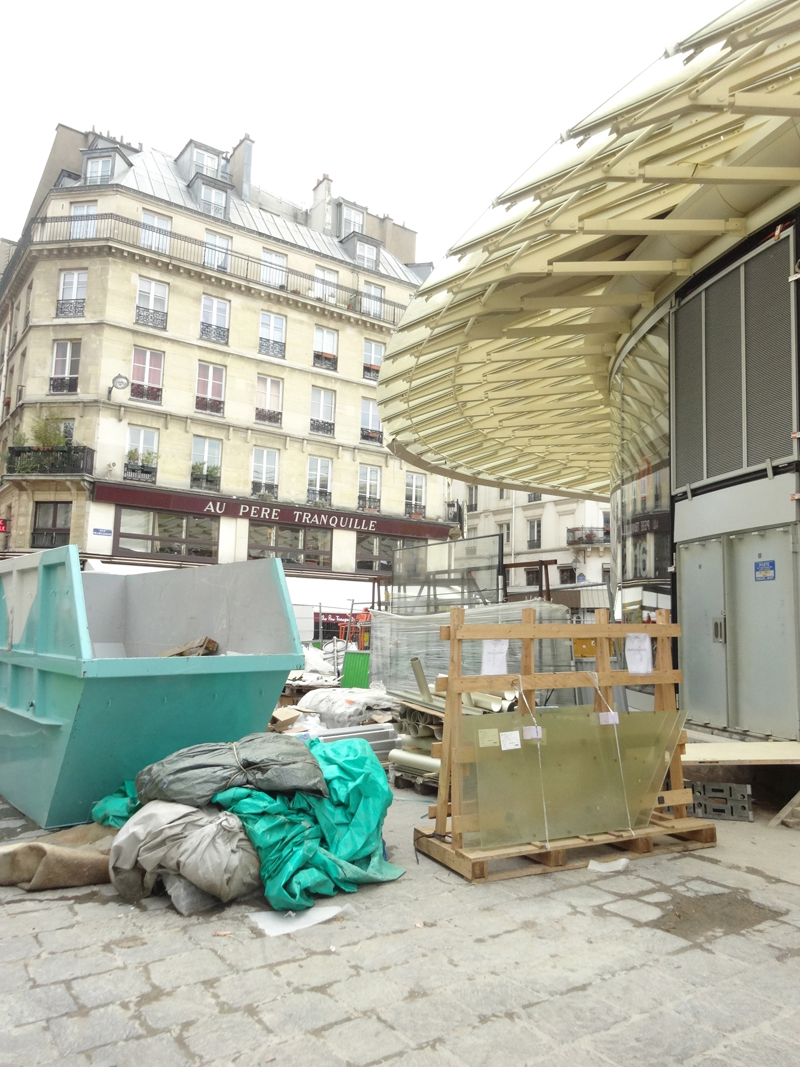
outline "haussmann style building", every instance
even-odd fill
[[[0,244],[0,316],[3,476],[0,491],[0,521],[7,551],[20,552],[75,542],[85,555],[124,560],[199,563],[277,556],[295,572],[374,573],[389,570],[394,547],[450,534],[445,478],[419,470],[386,450],[376,402],[376,383],[388,340],[428,267],[415,264],[415,232],[354,202],[333,196],[327,175],[316,184],[308,210],[281,200],[252,184],[253,143],[246,135],[230,153],[191,139],[176,156],[60,125],[19,241]]]

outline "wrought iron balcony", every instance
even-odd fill
[[[57,475],[92,474],[94,463],[94,450],[85,446],[68,444],[63,446],[50,447],[40,446],[11,446],[8,450],[6,466],[6,474],[38,474]]]
[[[338,368],[338,356],[336,355],[319,351],[314,351],[313,356],[313,366],[335,372]]]
[[[201,200],[200,203],[202,213],[221,219],[225,217],[225,205],[221,205],[207,200]]]
[[[124,465],[124,471],[123,476],[125,481],[126,480],[155,484],[157,477],[157,467],[127,462]]]
[[[195,405],[195,410],[222,416],[224,413],[224,400],[203,396],[196,396]]]
[[[541,549],[541,537],[533,539],[528,539],[527,544],[527,548],[530,550]]]
[[[332,437],[334,434],[334,423],[322,420],[311,418],[310,421],[310,432],[313,433]]]
[[[285,358],[286,350],[285,342],[276,341],[268,338],[259,337],[259,354],[274,356],[280,358]]]
[[[405,500],[405,515],[414,518],[425,518],[425,505],[417,503],[413,501]]]
[[[31,535],[31,548],[36,549],[42,549],[65,546],[69,544],[70,531],[38,531],[34,530]]]
[[[50,377],[50,393],[78,393],[78,376],[77,376],[55,377]]]
[[[167,313],[164,311],[160,311],[136,305],[135,314],[135,323],[144,325],[163,330],[167,329]]]
[[[56,301],[56,317],[63,318],[83,317],[85,313],[85,299],[62,299]]]
[[[542,493],[528,493],[528,502],[540,502],[542,499]]]
[[[229,334],[229,329],[208,323],[201,322],[200,327],[200,338],[223,344],[228,344]]]
[[[331,504],[331,491],[309,487],[307,490],[307,503],[321,503],[329,505]]]
[[[477,512],[477,501],[473,501],[467,503],[466,509],[468,513]]]
[[[130,395],[131,399],[136,399],[158,404],[162,403],[162,388],[148,385],[138,382],[132,382],[130,388]]]
[[[567,528],[567,545],[590,545],[597,544],[601,545],[610,543],[610,527],[576,527],[578,528]]]
[[[358,510],[368,512],[378,513],[380,510],[380,497],[358,494]]]
[[[380,367],[372,364],[363,364],[363,378],[369,380],[378,380]]]
[[[191,488],[207,490],[218,492],[220,488],[221,475],[217,474],[199,473],[192,470],[190,478],[190,484]]]
[[[360,432],[360,439],[363,441],[375,444],[382,444],[383,440],[383,431],[362,426]]]
[[[267,423],[279,426],[282,424],[282,412],[271,409],[256,408],[255,413],[255,420],[260,422]]]
[[[251,495],[260,499],[270,501],[274,501],[278,499],[278,487],[277,483],[270,483],[257,481],[253,481],[251,487]]]

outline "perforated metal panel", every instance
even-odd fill
[[[742,441],[742,369],[740,271],[735,269],[705,290],[705,384],[707,476],[712,477],[738,470],[744,465]]]
[[[791,273],[790,242],[784,239],[769,246],[744,264],[745,280],[745,314],[747,465],[753,465],[790,456],[792,450],[791,433],[793,426],[792,383],[791,292],[787,277]]]
[[[674,382],[675,482],[678,487],[703,479],[703,379],[702,356],[702,297],[696,297],[677,310],[674,316],[675,337],[674,352]]]

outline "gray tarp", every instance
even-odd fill
[[[250,734],[236,743],[206,743],[180,750],[145,768],[136,775],[135,783],[137,795],[143,805],[156,800],[186,804],[196,807],[209,804],[213,796],[230,788],[248,787],[272,794],[302,792],[328,798],[328,789],[319,765],[303,741],[298,738],[274,733]]]

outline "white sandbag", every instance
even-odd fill
[[[259,859],[236,814],[212,808],[199,808],[163,801],[152,801],[146,804],[127,821],[115,838],[109,856],[109,869],[112,882],[124,900],[134,901],[150,895],[157,878],[165,874],[180,875],[202,890],[225,902],[245,894],[260,886]]]
[[[321,650],[311,645],[304,645],[303,648],[305,660],[304,673],[315,673],[320,675],[331,676],[335,673],[333,666],[327,661]]]
[[[304,695],[295,707],[318,715],[322,724],[329,728],[334,728],[358,725],[366,721],[374,711],[399,709],[399,704],[387,695],[384,689],[340,688],[327,688],[312,691]]]

